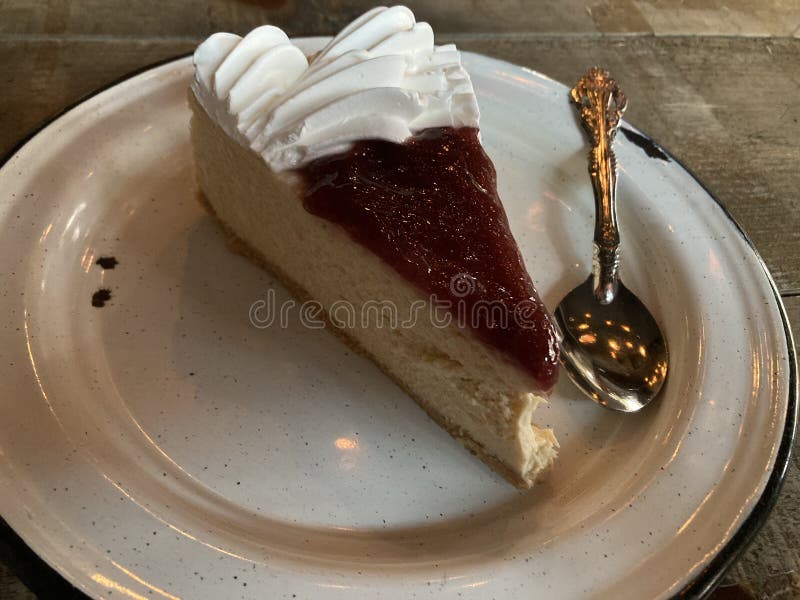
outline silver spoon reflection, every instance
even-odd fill
[[[592,273],[587,280],[569,293],[557,307],[554,314],[560,338],[562,361],[570,377],[579,388],[596,402],[608,408],[625,412],[638,411],[656,397],[664,382],[668,369],[668,352],[665,339],[656,321],[641,301],[619,280],[620,240],[616,219],[616,192],[617,170],[616,159],[611,146],[627,101],[607,71],[592,67],[579,81],[569,94],[579,111],[581,121],[591,143],[589,171],[595,198],[596,214]]]

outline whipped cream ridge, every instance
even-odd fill
[[[470,78],[462,65],[460,54],[454,45],[435,46],[431,27],[425,22],[417,23],[412,12],[403,6],[373,8],[347,26],[309,61],[281,29],[271,26],[258,27],[242,38],[232,33],[216,33],[204,41],[194,53],[195,76],[191,89],[208,114],[234,139],[261,155],[275,172],[298,168],[314,159],[345,150],[356,140],[381,139],[400,143],[416,132],[429,127],[479,127],[479,110]]]

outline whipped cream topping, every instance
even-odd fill
[[[228,134],[263,157],[275,172],[298,168],[315,158],[343,151],[359,139],[381,139],[400,143],[416,132],[429,127],[479,127],[479,111],[471,81],[461,62],[460,54],[454,45],[435,46],[431,27],[425,22],[417,23],[412,12],[404,6],[374,8],[349,24],[309,61],[281,30],[272,26],[257,27],[243,38],[231,33],[216,33],[203,42],[194,53],[195,77],[191,88],[203,108]]]

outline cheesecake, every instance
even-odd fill
[[[512,233],[498,193],[495,168],[480,142],[478,100],[455,45],[435,45],[431,28],[403,6],[371,9],[342,30],[319,51],[308,56],[278,28],[262,25],[243,37],[228,33],[212,34],[194,52],[194,75],[188,95],[191,109],[191,140],[202,203],[243,253],[276,276],[299,299],[312,303],[331,331],[372,360],[436,421],[488,466],[520,488],[528,488],[555,459],[558,445],[552,430],[535,425],[534,412],[547,398],[558,376],[558,344],[551,317],[536,292]]]

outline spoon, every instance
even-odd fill
[[[626,98],[607,71],[594,67],[587,72],[570,92],[570,98],[578,110],[582,124],[591,142],[589,172],[595,197],[596,213],[592,272],[586,281],[571,291],[557,307],[554,314],[560,338],[562,361],[570,378],[586,394],[603,407],[624,412],[635,412],[647,405],[659,392],[667,375],[668,355],[666,341],[656,321],[641,301],[625,287],[619,277],[620,239],[616,217],[617,164],[611,145],[618,129],[620,118],[626,106]]]

